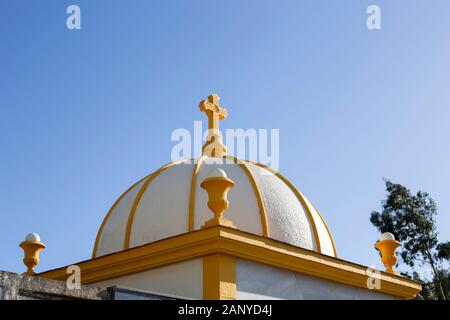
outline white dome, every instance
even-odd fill
[[[227,163],[223,163],[222,159],[202,157],[196,162],[187,160],[170,163],[139,181],[122,194],[107,214],[99,230],[94,248],[93,258],[135,247],[173,236],[200,229],[205,222],[214,216],[207,206],[208,197],[206,191],[200,188],[200,183],[212,173],[217,174],[221,168],[226,172],[226,176],[236,184],[228,193],[229,207],[223,216],[240,230],[263,236],[267,236],[276,240],[336,257],[336,251],[332,237],[321,215],[308,199],[292,185],[283,176],[260,164],[242,161],[229,156]]]

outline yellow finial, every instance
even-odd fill
[[[386,271],[390,273],[397,273],[393,270],[393,266],[397,263],[397,259],[395,253],[396,249],[401,245],[395,238],[393,234],[388,232],[382,234],[379,241],[377,242],[375,246],[381,253],[382,261],[386,268]]]
[[[207,191],[208,195],[208,208],[216,215],[212,219],[207,221],[201,228],[206,228],[220,225],[235,228],[231,221],[227,220],[223,216],[224,211],[229,207],[229,202],[227,198],[228,192],[234,186],[234,182],[232,180],[228,179],[226,173],[221,169],[217,168],[212,170],[206,179],[200,185],[203,189]]]
[[[35,233],[31,233],[26,236],[25,241],[21,242],[19,246],[24,250],[24,257],[23,262],[27,267],[27,271],[24,273],[28,275],[35,275],[34,269],[39,262],[40,262],[39,257],[39,252],[45,248],[45,244],[41,243],[39,235]]]
[[[208,120],[208,133],[207,140],[205,144],[202,149],[203,155],[211,157],[222,157],[226,155],[227,150],[221,139],[219,128],[219,121],[224,120],[227,116],[227,109],[220,107],[219,103],[220,97],[216,94],[211,94],[207,99],[200,102],[199,106],[201,111],[206,113]]]

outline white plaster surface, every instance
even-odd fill
[[[198,258],[173,264],[166,266],[128,275],[93,283],[93,285],[103,287],[108,287],[117,285],[140,290],[149,291],[155,293],[165,294],[194,299],[202,299],[203,295],[203,268],[202,259]]]
[[[237,299],[242,300],[258,299],[256,300],[277,299],[304,300],[312,300],[316,299],[321,300],[378,300],[395,299],[392,296],[367,289],[350,286],[318,278],[303,274],[277,268],[270,266],[242,259],[238,259],[236,264],[237,272]]]
[[[137,208],[132,227],[130,238],[130,247],[133,247],[152,242],[179,234],[188,232],[188,221],[189,193],[193,168],[194,164],[180,164],[171,167],[160,173],[149,185],[142,197]]]
[[[100,237],[96,255],[100,256],[123,250],[124,241],[126,228],[130,210],[137,195],[145,180],[143,180],[135,186],[120,200],[112,211],[104,226],[102,233]]]
[[[248,166],[254,176],[257,183],[261,191],[263,199],[266,205],[266,210],[268,222],[270,237],[290,244],[312,250],[317,249],[314,238],[311,224],[304,209],[294,193],[282,180],[267,170],[252,164],[248,164]]]
[[[319,214],[315,208],[311,203],[308,198],[304,197],[305,199],[306,204],[309,208],[316,225],[321,247],[321,253],[326,254],[331,256],[335,256],[334,250],[331,238],[328,233],[327,229],[322,219],[319,215]]]

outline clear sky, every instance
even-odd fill
[[[1,0],[0,5],[0,269],[19,272],[24,270],[19,244],[28,232],[38,232],[48,248],[42,252],[38,272],[90,258],[97,231],[104,216],[117,197],[131,184],[170,160],[172,130],[179,128],[192,129],[193,121],[205,119],[198,109],[198,102],[214,91],[219,93],[230,115],[221,128],[280,128],[280,171],[316,204],[331,228],[340,258],[368,265],[381,264],[373,245],[379,234],[369,222],[370,211],[378,209],[385,194],[383,176],[416,190],[429,191],[439,205],[438,226],[441,240],[450,240],[450,150],[449,146],[450,130],[450,4],[449,0],[417,1],[346,0],[340,1],[267,1],[224,1],[126,0],[43,1]],[[381,6],[382,30],[370,31],[366,28],[366,9],[371,3]],[[66,29],[66,7],[74,3],[81,7],[82,30]]]

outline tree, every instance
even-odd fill
[[[409,276],[423,283],[423,290],[419,298],[428,299],[439,299],[446,300],[450,295],[450,276],[448,270],[443,269],[444,263],[450,261],[450,242],[439,243],[436,228],[435,217],[437,214],[437,207],[435,202],[428,193],[420,191],[413,195],[408,188],[385,179],[387,195],[386,199],[382,203],[382,208],[381,212],[373,211],[370,217],[370,221],[381,233],[388,232],[392,233],[398,241],[402,242],[402,246],[399,252],[404,263],[409,266],[413,273]],[[423,274],[423,268],[426,264],[430,267],[433,275],[431,280],[427,280]]]

